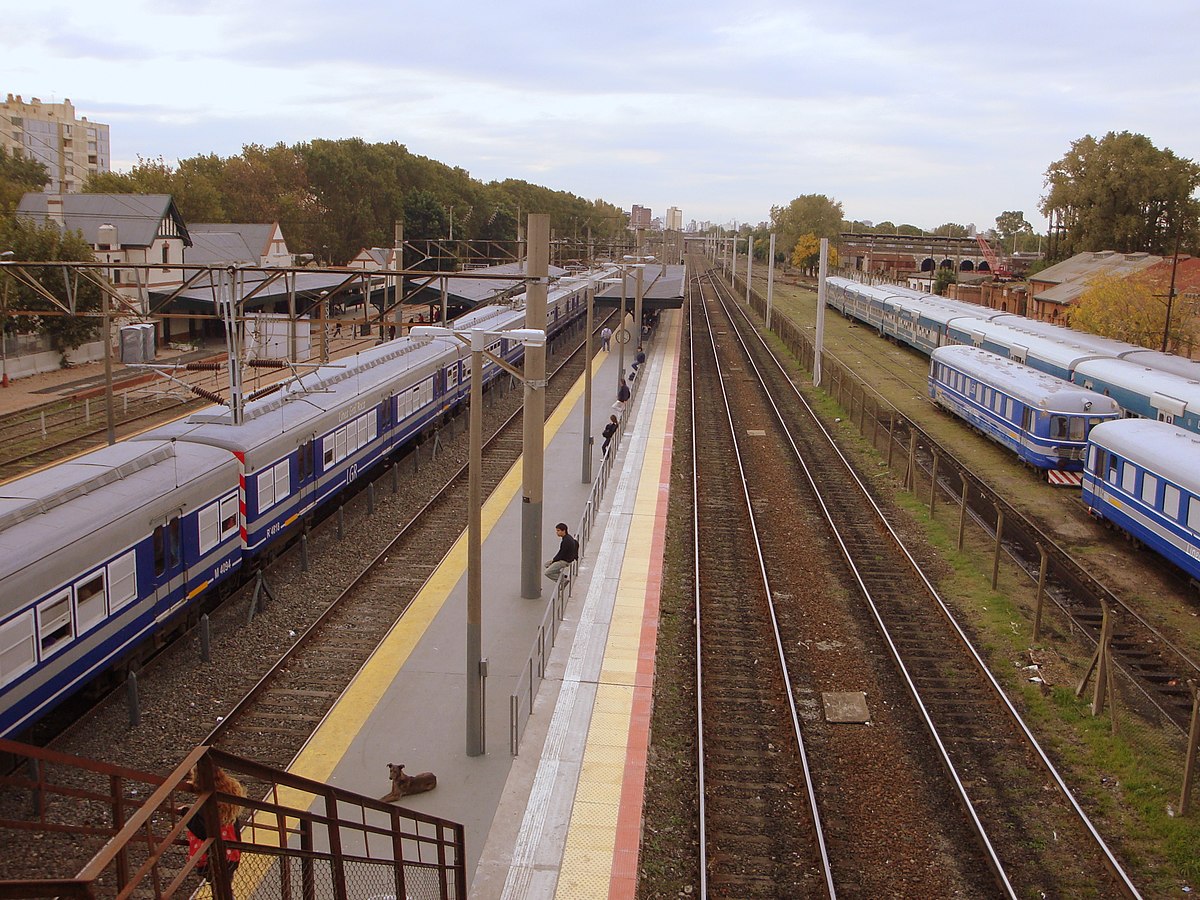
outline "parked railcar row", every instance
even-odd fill
[[[307,514],[328,503],[468,398],[470,357],[461,341],[444,339],[423,343],[402,337],[314,370],[270,397],[246,404],[242,423],[234,425],[231,410],[218,406],[0,486],[0,736],[19,734],[99,674],[132,655],[151,636],[175,626],[183,612],[294,534]],[[547,301],[547,332],[551,337],[585,310],[587,279],[565,279],[552,286]],[[524,297],[508,305],[481,308],[455,320],[455,328],[505,332],[525,325]],[[521,361],[525,347],[520,341],[497,337],[488,350],[511,363]],[[486,384],[500,374],[501,367],[489,360],[482,373]]]
[[[845,278],[828,278],[827,303],[845,315],[867,323],[885,336],[904,343],[928,355],[948,344],[975,346],[1116,399],[1127,417],[1154,418],[1200,434],[1200,363],[1167,354],[972,304],[921,293],[896,286],[867,285]]]
[[[882,334],[930,355],[929,397],[1036,467],[1048,470],[1082,471],[1083,499],[1093,514],[1117,526],[1200,581],[1200,383],[1200,363],[1003,312],[893,286],[866,285],[844,278],[828,279],[828,303],[848,317],[865,322]]]

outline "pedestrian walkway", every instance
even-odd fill
[[[409,774],[432,770],[439,780],[436,790],[405,798],[400,804],[464,824],[471,896],[480,898],[601,897],[634,895],[667,505],[681,315],[665,313],[629,409],[606,499],[571,587],[571,600],[515,760],[510,751],[510,696],[522,681],[547,601],[520,598],[521,469],[518,461],[483,508],[483,655],[489,662],[484,703],[486,754],[470,758],[466,751],[466,539],[460,538],[289,768],[296,774],[378,797],[388,791],[388,763],[403,764]],[[542,560],[551,559],[557,547],[554,522],[578,523],[590,486],[580,483],[583,446],[582,385],[578,383],[547,422]],[[592,433],[598,435],[609,414],[618,376],[614,355],[601,353],[595,358]],[[599,471],[599,441],[593,446],[593,471]],[[555,589],[543,579],[545,599]]]

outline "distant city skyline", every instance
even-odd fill
[[[949,221],[986,230],[1001,212],[1020,209],[1039,231],[1046,225],[1038,210],[1046,169],[1084,135],[1130,130],[1188,159],[1200,154],[1200,118],[1190,113],[1200,82],[1194,57],[1195,10],[1186,4],[1152,0],[1135,10],[1113,2],[1009,3],[1004,8],[865,0],[850,12],[814,2],[741,4],[736,10],[710,0],[648,7],[619,2],[588,14],[585,28],[561,8],[535,3],[400,8],[377,0],[355,0],[337,5],[301,0],[274,18],[255,7],[213,2],[117,0],[101,6],[0,0],[6,32],[0,90],[55,103],[70,98],[79,115],[111,126],[111,169],[126,172],[139,158],[177,160],[210,154],[236,156],[244,145],[346,138],[403,143],[410,151],[466,170],[479,180],[520,179],[621,206],[684,210],[683,222],[766,222],[771,208],[804,194],[824,194],[842,203],[845,218],[934,228]]]

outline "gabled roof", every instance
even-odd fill
[[[1082,252],[1029,277],[1030,282],[1057,284],[1073,282],[1084,282],[1098,274],[1107,274],[1122,277],[1150,267],[1161,261],[1161,257],[1145,253],[1119,253],[1115,251]],[[1039,298],[1045,295],[1039,294]]]
[[[211,233],[234,234],[239,236],[252,253],[252,259],[256,265],[262,257],[271,254],[273,240],[279,229],[277,223],[264,224],[256,223],[196,223],[189,226],[189,231],[193,236],[199,233]]]
[[[191,231],[193,242],[186,255],[186,262],[190,264],[209,265],[234,264],[259,265],[260,256],[253,251],[241,234],[234,232],[212,232],[198,231],[194,227]]]
[[[170,194],[106,194],[72,193],[57,195],[30,192],[24,195],[17,208],[17,214],[42,224],[47,220],[50,196],[61,199],[64,225],[69,230],[81,232],[85,240],[94,245],[99,243],[99,228],[104,225],[116,226],[118,242],[123,247],[149,247],[158,235],[163,221],[168,219],[172,221],[185,246],[192,244],[188,229]]]

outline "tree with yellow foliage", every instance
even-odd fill
[[[1100,274],[1089,281],[1087,288],[1066,312],[1068,324],[1073,328],[1155,349],[1161,348],[1166,323],[1168,286],[1160,277],[1143,274],[1120,278],[1109,274]],[[1168,337],[1168,349],[1192,343],[1196,338],[1194,322],[1182,316],[1177,296]]]
[[[792,265],[805,270],[812,270],[819,264],[820,252],[820,239],[813,231],[800,235],[793,249],[792,256]],[[829,251],[829,267],[835,267],[838,263],[837,248],[831,244]]]

